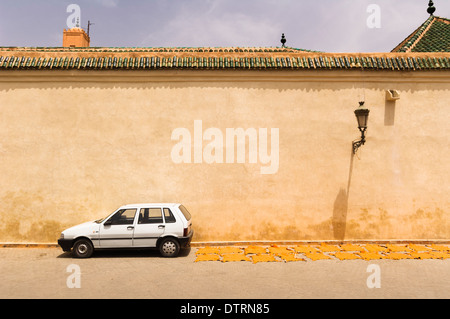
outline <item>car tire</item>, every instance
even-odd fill
[[[76,258],[88,258],[92,256],[94,249],[92,244],[90,240],[86,239],[80,239],[75,242],[75,243],[73,247],[73,252]]]
[[[163,239],[160,243],[159,248],[160,252],[163,257],[177,257],[180,251],[180,245],[178,241],[174,238],[168,237],[170,238]]]

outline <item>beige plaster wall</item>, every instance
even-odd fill
[[[332,71],[277,72],[213,71],[110,72],[18,71],[0,72],[0,242],[54,242],[65,227],[105,216],[121,205],[138,202],[181,202],[191,211],[196,232],[194,241],[214,240],[430,239],[450,239],[449,170],[449,128],[450,72],[376,72]],[[194,135],[194,120],[202,120],[203,130],[216,127],[225,134],[226,128],[279,128],[279,167],[276,174],[261,175],[261,163],[212,163],[174,163],[170,154],[177,142],[171,139],[172,130],[185,127]],[[371,111],[366,144],[353,157],[351,143],[360,136],[353,111],[363,97]],[[385,102],[386,89],[397,89],[401,98],[395,102]]]

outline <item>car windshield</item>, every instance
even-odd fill
[[[186,208],[182,205],[180,205],[179,208],[180,210],[183,214],[187,221],[189,221],[191,219],[191,215]]]

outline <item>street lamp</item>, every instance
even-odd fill
[[[358,129],[360,130],[361,134],[361,139],[358,141],[353,142],[353,154],[357,154],[356,153],[359,147],[365,144],[365,132],[367,129],[367,123],[370,110],[364,107],[364,102],[359,102],[360,106],[354,112],[357,119],[358,125]]]

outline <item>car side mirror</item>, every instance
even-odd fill
[[[109,219],[108,220],[104,222],[104,226],[111,226],[112,225],[112,221],[113,220]]]

